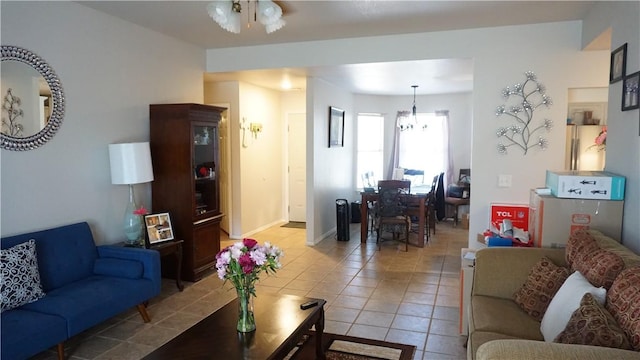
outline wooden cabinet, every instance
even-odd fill
[[[150,105],[150,143],[154,174],[152,185],[152,204],[154,212],[169,212],[176,238],[184,239],[182,278],[188,281],[197,281],[215,267],[215,256],[220,249],[220,222],[223,215],[220,210],[220,190],[217,176],[219,163],[218,126],[223,108],[198,104],[164,104]]]

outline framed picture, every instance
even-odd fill
[[[639,108],[639,94],[640,72],[636,72],[625,77],[623,81],[622,92],[622,111],[637,109]]]
[[[145,215],[144,219],[148,237],[148,241],[149,245],[174,239],[173,232],[169,213],[163,213],[151,214]]]
[[[334,107],[329,107],[329,140],[328,147],[344,147],[344,117],[345,111],[341,109]]]
[[[622,80],[625,75],[626,71],[626,63],[627,43],[626,43],[615,50],[611,53],[610,78],[610,83],[614,83],[618,81]]]

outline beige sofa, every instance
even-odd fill
[[[529,315],[513,300],[514,294],[527,279],[530,269],[545,255],[557,265],[569,268],[564,249],[493,247],[477,250],[474,277],[468,314],[469,326],[469,334],[467,347],[468,360],[559,359],[578,359],[582,360],[597,359],[640,359],[640,352],[596,346],[565,344],[546,342],[540,330],[541,323]],[[597,231],[590,230],[581,236],[593,237],[600,248],[618,254],[624,262],[624,269],[640,266],[640,257],[618,243]],[[637,337],[640,333],[633,333]]]

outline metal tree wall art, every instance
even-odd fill
[[[2,132],[7,135],[18,137],[22,136],[23,125],[18,122],[19,118],[24,115],[23,110],[19,108],[21,104],[21,100],[19,97],[12,95],[12,90],[13,89],[9,88],[3,100],[2,111],[7,113],[7,117],[2,116]]]
[[[522,149],[525,156],[529,149],[538,146],[543,149],[548,148],[548,140],[540,134],[543,130],[550,131],[553,125],[552,120],[546,118],[542,121],[537,123],[533,123],[535,110],[541,106],[549,107],[553,104],[551,98],[545,94],[545,86],[538,81],[536,76],[531,70],[524,73],[526,78],[523,84],[518,83],[510,87],[508,86],[502,90],[502,95],[505,100],[505,104],[498,106],[496,110],[496,116],[506,116],[515,121],[512,125],[505,127],[500,127],[495,134],[502,140],[497,147],[498,151],[502,154],[507,154],[507,149],[512,146]]]

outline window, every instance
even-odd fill
[[[378,180],[383,179],[383,143],[384,139],[383,134],[384,117],[379,114],[358,114],[357,125],[357,188],[362,188],[371,186],[375,187]],[[367,184],[364,183],[365,175],[370,174],[371,183]]]
[[[410,130],[400,132],[399,149],[399,160],[398,164],[400,168],[415,170],[422,170],[425,176],[411,176],[412,186],[430,186],[434,177],[445,170],[446,166],[445,162],[446,146],[444,116],[439,116],[434,113],[417,113],[417,126]]]

